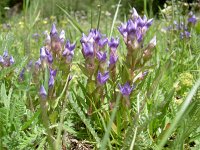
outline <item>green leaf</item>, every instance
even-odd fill
[[[24,130],[28,128],[33,122],[34,120],[35,122],[36,118],[37,120],[41,112],[41,110],[39,110],[29,119],[31,120],[29,120],[23,124],[23,127],[22,125],[21,130]]]
[[[177,113],[172,123],[169,128],[166,132],[161,140],[158,145],[157,149],[162,149],[162,148],[171,134],[175,129],[177,124],[181,121],[182,121],[181,119],[184,115],[185,112],[190,104],[192,99],[200,85],[200,78],[195,84],[188,95],[186,99],[182,105],[180,109]]]
[[[101,146],[100,145],[100,139],[95,131],[95,130],[92,126],[89,119],[88,120],[81,109],[74,100],[73,101],[71,96],[70,94],[68,101],[69,100],[70,103],[72,107],[76,112],[79,116],[80,118],[86,126],[87,128],[93,136],[97,143],[97,147]]]

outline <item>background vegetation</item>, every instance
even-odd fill
[[[188,12],[193,11],[198,18],[199,14],[198,10],[199,6],[198,3],[191,5],[172,0],[167,3],[165,8],[161,3],[161,11],[157,15],[159,19],[154,19],[154,22],[145,36],[144,45],[147,45],[155,34],[157,37],[157,44],[152,54],[152,57],[145,66],[149,73],[137,84],[137,88],[131,93],[131,107],[122,107],[120,91],[118,87],[113,90],[120,95],[115,99],[116,104],[114,108],[110,110],[107,103],[103,103],[99,108],[95,108],[92,116],[88,115],[88,105],[86,100],[90,97],[89,92],[94,86],[94,84],[87,85],[87,77],[80,66],[84,63],[84,57],[82,56],[80,40],[82,36],[82,32],[87,34],[91,28],[99,28],[102,33],[110,37],[120,37],[120,45],[117,51],[119,57],[119,61],[117,65],[118,73],[116,83],[120,82],[121,78],[126,79],[128,73],[124,75],[120,69],[128,67],[125,65],[127,48],[117,28],[123,22],[127,21],[130,16],[129,12],[133,5],[141,15],[146,14],[149,18],[155,16],[157,12],[153,12],[155,6],[158,1],[147,1],[143,0],[129,1],[123,1],[118,5],[119,1],[114,1],[71,0],[65,1],[53,0],[50,2],[46,0],[40,1],[41,0],[28,1],[23,1],[21,13],[14,13],[5,20],[6,14],[4,7],[9,5],[10,1],[0,1],[3,14],[0,27],[0,55],[3,56],[4,51],[8,50],[8,53],[14,57],[15,63],[9,67],[0,67],[0,149],[10,150],[21,149],[51,149],[51,139],[58,149],[142,149],[189,149],[198,150],[200,147],[200,128],[199,124],[200,120],[200,92],[199,88],[200,82],[200,24],[198,19],[195,25],[188,27],[191,35],[187,38],[180,38],[182,30],[175,28],[183,22],[188,25]],[[52,23],[55,23],[59,32],[63,29],[66,33],[66,38],[76,42],[75,54],[73,59],[71,71],[72,79],[68,86],[67,78],[59,72],[55,82],[56,96],[54,100],[58,100],[58,103],[49,105],[46,116],[42,114],[40,94],[39,95],[40,84],[48,85],[48,78],[49,74],[48,70],[43,70],[38,82],[34,82],[34,69],[29,64],[32,59],[33,65],[40,56],[40,49],[44,44],[45,38],[44,31],[50,32]],[[112,83],[111,78],[104,88],[107,101],[112,95]],[[22,82],[20,76],[23,69],[26,69]],[[46,127],[44,122],[45,116],[49,123]]]

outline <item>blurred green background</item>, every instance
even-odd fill
[[[28,6],[32,5],[35,1],[37,1],[40,3],[39,8],[40,6],[39,10],[41,10],[41,15],[44,17],[48,17],[53,15],[58,16],[62,15],[64,13],[56,6],[58,5],[63,7],[69,12],[83,11],[86,15],[92,11],[93,9],[94,11],[98,10],[98,6],[101,5],[103,11],[109,11],[107,12],[112,13],[115,11],[117,3],[119,2],[119,0],[0,0],[0,21],[3,22],[8,18],[10,18],[10,17],[18,14],[22,11],[25,6],[24,4],[28,4]],[[131,7],[135,7],[141,13],[145,13],[152,17],[158,14],[160,8],[162,9],[164,6],[164,4],[167,0],[121,0],[121,4],[120,13],[121,16],[128,13]],[[188,2],[190,3],[194,2],[198,2],[198,0],[173,0],[175,2],[176,1]],[[172,0],[168,0],[170,3]],[[145,10],[146,12],[143,11]]]

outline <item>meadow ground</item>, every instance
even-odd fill
[[[137,13],[137,8],[133,8],[131,14],[124,14],[124,18],[119,16],[121,5],[115,5],[115,12],[111,13],[97,6],[95,11],[86,14],[84,11],[68,12],[61,5],[56,6],[63,12],[58,16],[42,17],[37,3],[28,7],[24,7],[22,14],[13,17],[0,25],[0,144],[0,149],[5,150],[38,149],[78,149],[82,150],[93,149],[128,149],[132,150],[153,149],[177,150],[181,149],[196,150],[200,149],[200,89],[200,23],[198,19],[198,12],[191,12],[175,4],[160,12],[160,19],[145,17]]]

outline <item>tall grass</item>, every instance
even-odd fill
[[[130,106],[123,105],[124,100],[118,87],[118,83],[128,78],[128,72],[125,64],[126,60],[127,47],[119,33],[117,27],[120,23],[121,0],[119,0],[114,12],[110,16],[105,14],[104,5],[102,1],[99,10],[88,8],[92,13],[85,14],[86,19],[75,18],[70,11],[71,7],[59,3],[55,4],[60,16],[52,17],[44,19],[41,13],[40,6],[44,7],[45,1],[34,1],[32,5],[28,7],[29,0],[24,4],[22,18],[16,17],[9,21],[12,29],[0,27],[0,55],[3,55],[3,51],[7,49],[12,54],[16,61],[14,65],[7,68],[0,68],[0,149],[55,149],[85,148],[92,149],[140,149],[182,149],[199,148],[200,136],[199,128],[200,102],[200,94],[199,89],[200,83],[199,74],[200,64],[199,45],[199,26],[191,27],[191,37],[188,39],[180,39],[179,31],[168,31],[162,30],[175,20],[185,18],[176,16],[175,12],[176,10],[174,2],[172,12],[169,19],[163,18],[156,20],[148,32],[145,38],[144,44],[145,46],[155,33],[158,40],[151,59],[143,69],[148,71],[148,75],[139,81],[130,98],[131,102]],[[66,38],[76,42],[76,46],[74,58],[71,65],[70,74],[66,73],[67,77],[60,71],[63,66],[59,66],[58,73],[55,82],[55,96],[48,100],[48,104],[46,107],[46,118],[49,123],[45,127],[44,122],[43,109],[40,109],[39,84],[43,83],[47,90],[48,84],[49,73],[47,69],[39,78],[39,82],[34,82],[33,69],[29,69],[27,65],[30,59],[35,60],[39,57],[39,50],[43,45],[44,37],[43,32],[46,30],[50,31],[52,22],[56,23],[59,32],[63,26],[66,31]],[[79,41],[83,33],[87,34],[90,27],[97,27],[110,38],[114,36],[120,36],[120,45],[117,52],[119,56],[118,69],[115,82],[110,79],[107,84],[103,87],[104,93],[98,97],[94,82],[88,82],[87,73],[84,67],[84,59],[81,53],[81,45]],[[19,78],[20,72],[24,67],[26,70],[23,82],[20,82]],[[95,100],[104,95],[104,101],[99,104]],[[147,14],[147,1],[143,1],[145,14]],[[32,37],[35,32],[39,34],[38,40]],[[99,1],[95,1],[93,8],[98,8]],[[92,105],[93,111],[89,116],[88,109]],[[52,15],[58,15],[54,6]],[[110,102],[113,102],[113,108]]]

